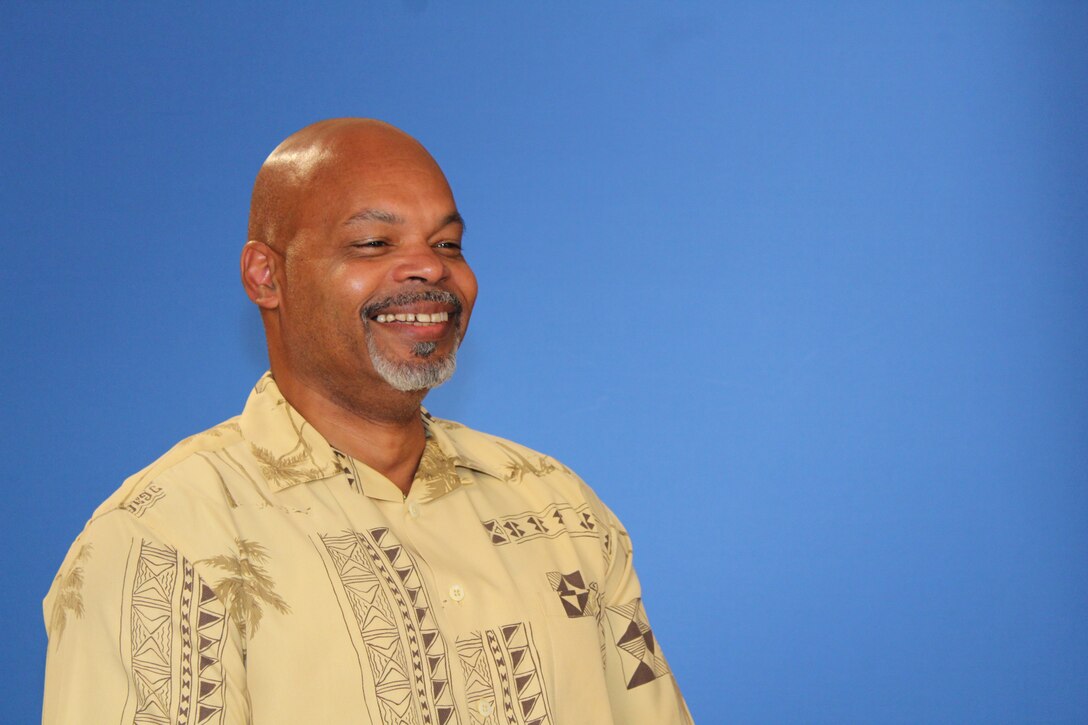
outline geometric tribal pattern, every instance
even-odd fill
[[[530,626],[525,623],[515,623],[457,639],[457,649],[466,683],[466,692],[472,725],[555,725],[550,715],[543,681],[540,675],[540,658],[533,641]]]
[[[567,575],[559,572],[547,572],[546,576],[553,590],[557,593],[566,613],[569,618],[596,616],[599,610],[598,593],[598,586],[595,581],[586,586],[580,571],[576,570]]]
[[[332,449],[337,468],[345,475],[350,489],[357,492],[361,492],[358,482],[358,474],[356,470],[352,459],[341,452],[337,448]]]
[[[224,704],[223,691],[223,671],[221,659],[225,640],[224,636],[227,619],[225,608],[212,588],[197,578],[197,606],[191,621],[191,627],[195,632],[195,645],[192,649],[192,671],[196,674],[197,686],[194,722],[198,725],[208,725],[221,722]],[[178,725],[183,725],[183,721],[179,714]]]
[[[595,516],[587,503],[575,508],[569,505],[552,503],[540,512],[525,512],[482,522],[494,545],[499,546],[513,542],[520,543],[540,538],[553,539],[563,535],[574,537],[601,537],[601,531]]]
[[[195,572],[192,565],[172,548],[143,541],[135,564],[128,605],[131,663],[136,698],[132,722],[138,725],[176,722],[180,725],[208,725],[221,722],[223,707],[223,678],[221,661],[226,618],[223,604]],[[178,684],[176,710],[172,706],[174,681]]]
[[[191,706],[193,677],[192,656],[193,649],[192,634],[193,630],[191,621],[195,575],[194,569],[188,561],[182,559],[183,582],[179,614],[181,674],[179,696],[178,719],[179,725],[188,725]]]
[[[628,690],[669,674],[668,666],[661,655],[649,624],[640,598],[636,598],[626,604],[614,607],[607,607],[608,621],[618,648],[625,678]]]
[[[130,611],[131,663],[136,699],[133,721],[136,725],[167,724],[171,718],[172,649],[173,643],[171,612],[178,570],[177,554],[172,548],[155,546],[145,540],[141,545],[132,585]]]
[[[468,636],[458,638],[456,642],[457,652],[465,683],[465,692],[471,725],[500,725],[500,714],[495,709],[496,693],[493,683],[494,679],[491,662],[479,633],[473,632]]]
[[[386,528],[377,528],[364,532],[347,531],[339,535],[320,536],[321,542],[334,567],[363,646],[360,655],[360,666],[372,674],[367,680],[377,701],[381,723],[393,725],[454,725],[459,722],[449,681],[449,667],[444,642],[439,632],[415,562]]]

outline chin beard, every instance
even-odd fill
[[[367,334],[367,347],[374,369],[381,378],[393,388],[403,392],[411,392],[435,388],[449,380],[456,368],[456,354],[460,339],[456,340],[453,348],[448,355],[429,359],[438,346],[433,342],[416,343],[411,351],[415,359],[407,362],[392,360],[382,354],[371,334]]]

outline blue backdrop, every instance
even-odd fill
[[[325,116],[383,117],[421,138],[446,170],[468,223],[467,248],[482,290],[456,380],[427,399],[431,410],[552,453],[584,476],[631,528],[650,615],[698,723],[1086,722],[1088,708],[1088,4],[1052,2],[777,3],[661,2],[455,3],[389,0],[316,4],[3,2],[0,29],[3,353],[4,571],[2,721],[38,719],[45,646],[40,603],[67,547],[101,499],[180,438],[236,413],[266,364],[259,321],[236,279],[252,176],[284,135]]]

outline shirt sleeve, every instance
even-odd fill
[[[241,635],[210,588],[183,555],[139,524],[139,520],[120,509],[94,518],[72,546],[43,604],[48,641],[42,725],[57,725],[78,722],[145,723],[215,723],[233,725],[249,722]]]
[[[605,531],[604,545],[607,567],[602,590],[603,628],[606,679],[614,722],[635,725],[692,725],[692,719],[682,695],[651,627],[642,598],[641,586],[633,564],[633,547],[628,533],[616,516],[590,490],[588,499]]]

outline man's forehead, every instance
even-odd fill
[[[348,220],[394,223],[417,219],[430,226],[442,218],[456,216],[456,206],[446,178],[435,161],[420,143],[402,131],[382,122],[365,119],[330,119],[305,128],[284,140],[265,161],[255,185],[251,216],[252,238],[287,241],[301,228],[338,226]]]

